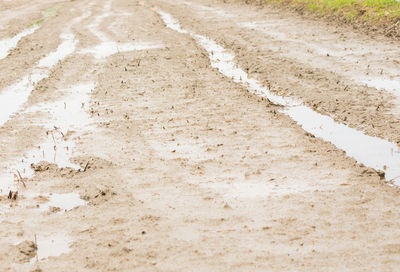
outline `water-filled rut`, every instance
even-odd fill
[[[236,65],[233,54],[207,37],[182,29],[178,21],[174,19],[171,15],[163,11],[158,11],[166,26],[180,33],[189,35],[197,41],[208,53],[212,67],[216,68],[224,75],[243,85],[251,92],[259,96],[267,98],[273,103],[285,107],[280,111],[287,115],[299,124],[304,130],[313,135],[331,143],[359,162],[378,171],[385,171],[385,176],[387,181],[396,183],[400,182],[400,155],[399,148],[396,144],[380,138],[368,136],[362,132],[339,123],[335,122],[331,117],[320,114],[299,102],[287,97],[279,96],[274,94],[267,88],[254,79],[249,77],[247,73]]]

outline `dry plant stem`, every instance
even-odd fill
[[[38,250],[37,237],[36,233],[34,236],[35,240],[36,255],[36,260],[37,264],[39,261],[38,256],[38,252],[37,254]]]
[[[89,161],[88,161],[85,166],[84,168],[84,172],[86,172],[86,170],[87,170],[89,165]]]
[[[56,147],[56,142],[54,136],[53,131],[51,131],[52,138],[54,143],[55,149]]]
[[[19,182],[22,183],[25,188],[26,188],[26,185],[19,171],[20,170],[17,170]]]

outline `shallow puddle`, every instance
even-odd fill
[[[103,42],[96,46],[89,48],[83,49],[79,52],[82,54],[92,54],[95,58],[100,59],[108,57],[114,54],[119,53],[128,52],[138,50],[155,49],[164,47],[162,46],[164,45],[160,45],[148,43],[118,43],[111,41],[107,42]]]
[[[15,191],[16,191],[17,186],[18,188],[17,180],[14,176],[14,173],[10,173],[6,172],[4,173],[0,173],[0,195],[4,196],[8,195],[8,194],[10,190]],[[8,210],[8,205],[4,206],[5,205],[0,205],[0,213],[2,213]]]
[[[397,145],[382,139],[365,135],[361,132],[341,124],[337,123],[330,117],[322,115],[294,100],[290,98],[275,95],[267,88],[254,79],[249,78],[247,74],[234,63],[234,55],[213,41],[204,36],[189,32],[181,28],[179,23],[169,14],[159,10],[160,16],[168,27],[180,33],[186,33],[193,37],[209,54],[210,61],[212,66],[218,69],[221,73],[237,82],[242,83],[250,91],[260,96],[266,97],[273,103],[284,106],[282,112],[286,114],[299,124],[306,131],[326,141],[330,142],[340,149],[346,152],[347,155],[355,159],[360,163],[378,170],[385,171],[387,181],[400,181],[400,160],[399,149]]]
[[[362,82],[368,86],[371,87],[375,88],[379,90],[385,90],[390,92],[399,97],[400,97],[400,81],[398,80],[385,78],[383,77],[381,78],[365,78],[358,81]]]
[[[373,65],[374,69],[361,72],[365,67],[361,64],[363,59],[370,54],[374,57],[372,53],[376,48],[372,49],[366,45],[361,48],[356,45],[352,46],[347,43],[347,47],[342,43],[339,45],[328,43],[329,40],[326,41],[317,39],[314,41],[291,38],[282,31],[276,29],[283,26],[272,21],[254,21],[252,22],[240,22],[237,24],[241,27],[253,30],[257,30],[270,37],[275,41],[289,43],[297,47],[297,50],[286,50],[284,55],[288,55],[299,60],[308,62],[317,56],[321,57],[313,64],[323,69],[329,69],[329,67],[336,67],[338,62],[342,62],[347,66],[346,71],[348,71],[350,63],[355,64],[352,69],[359,71],[358,74],[347,73],[342,75],[359,84],[364,85],[380,90],[384,90],[390,92],[400,98],[400,81],[390,77],[398,78],[398,70],[381,67],[380,69],[377,65]],[[381,74],[384,71],[390,75],[382,76],[377,74],[373,75],[373,70],[381,70]],[[368,73],[362,77],[358,77],[360,73]],[[303,58],[307,54],[309,58]],[[337,58],[326,58],[328,56]],[[363,65],[369,67],[369,64],[367,64]],[[338,73],[337,69],[333,72]]]
[[[45,57],[39,61],[38,67],[43,68],[50,68],[54,66],[60,61],[64,59],[75,51],[75,49],[77,42],[73,34],[61,34],[60,37],[62,41],[62,42],[55,51],[49,54]]]
[[[92,47],[83,49],[78,52],[81,54],[91,54],[98,59],[102,59],[118,53],[128,52],[137,50],[156,49],[164,47],[163,45],[146,42],[128,43],[122,43],[116,42],[110,39],[107,34],[100,30],[99,27],[103,20],[111,15],[110,11],[111,7],[111,1],[106,3],[104,7],[105,12],[101,15],[97,16],[93,24],[89,25],[89,30],[100,40],[100,44]],[[128,13],[122,13],[117,16],[122,16],[133,15]]]
[[[15,36],[11,38],[5,39],[0,40],[0,60],[6,58],[11,50],[15,48],[20,40],[24,37],[33,33],[40,27],[37,23],[31,27],[23,31]]]
[[[11,115],[19,111],[23,105],[27,100],[30,94],[34,89],[36,84],[43,79],[48,77],[50,71],[36,69],[28,75],[16,83],[4,89],[0,94],[0,126],[7,122]]]
[[[28,99],[29,95],[34,89],[36,84],[43,79],[48,77],[50,73],[50,69],[60,61],[64,59],[74,51],[77,42],[72,34],[61,35],[62,42],[57,49],[57,50],[51,53],[39,61],[38,67],[36,68],[29,74],[16,83],[4,89],[0,94],[0,126],[4,125],[13,114],[19,111]]]
[[[49,210],[49,208],[58,208],[62,211],[69,211],[77,207],[86,205],[86,202],[80,198],[79,194],[75,193],[68,193],[64,194],[45,194],[41,195],[49,199],[49,201],[45,203],[40,205],[40,211],[44,211],[44,212]]]
[[[47,140],[27,153],[17,162],[9,162],[3,164],[3,171],[0,172],[0,194],[7,194],[11,190],[17,190],[21,183],[16,182],[20,174],[23,179],[32,177],[34,173],[31,167],[31,163],[37,163],[41,161],[46,161],[57,164],[58,167],[70,167],[77,170],[81,167],[68,161],[71,159],[74,142],[65,140],[65,136],[67,131],[66,127],[78,121],[82,122],[87,119],[83,108],[88,99],[88,93],[84,97],[80,91],[89,92],[93,86],[93,82],[87,85],[78,85],[70,89],[70,94],[75,94],[78,96],[69,96],[62,102],[58,101],[53,104],[49,103],[36,107],[36,110],[40,112],[49,112],[53,119],[49,119],[49,123],[43,124],[47,129]],[[76,18],[68,25],[65,33],[60,35],[62,42],[55,51],[50,53],[39,61],[38,66],[32,72],[16,83],[4,89],[0,93],[0,126],[4,125],[15,113],[19,112],[28,99],[36,84],[50,75],[50,70],[58,63],[74,52],[78,42],[70,32],[71,27],[90,15],[90,10],[81,16]],[[34,112],[35,108],[32,108],[26,112]],[[77,110],[80,106],[81,110]]]
[[[43,261],[50,257],[56,257],[70,252],[71,250],[70,245],[73,240],[65,234],[61,233],[55,233],[57,234],[43,236],[39,235],[37,237],[37,256],[31,259],[31,264],[33,264],[37,261]]]
[[[94,82],[82,82],[64,89],[62,91],[63,96],[56,100],[51,102],[41,103],[26,110],[27,113],[43,112],[47,112],[51,117],[45,127],[49,129],[56,127],[64,134],[67,134],[68,130],[82,128],[86,126],[90,123],[90,119],[86,111],[90,98],[90,93],[94,90],[95,86]]]
[[[367,166],[381,171],[385,171],[387,181],[400,181],[400,156],[399,147],[395,144],[379,138],[366,135],[359,131],[335,122],[332,118],[320,114],[305,106],[297,106],[295,107],[287,107],[282,112],[288,115],[299,124],[308,132],[333,144],[340,149],[346,152],[348,156],[353,158]]]
[[[58,169],[68,167],[78,171],[82,168],[78,165],[70,162],[70,158],[74,156],[75,141],[66,137],[71,131],[79,131],[90,125],[90,119],[86,111],[87,110],[91,92],[96,85],[92,82],[86,82],[80,83],[63,90],[64,96],[57,100],[52,102],[42,103],[27,109],[24,113],[29,113],[37,114],[48,113],[47,123],[42,123],[47,135],[46,140],[33,149],[26,153],[19,161],[9,162],[7,166],[8,173],[3,173],[0,177],[0,194],[6,194],[11,190],[16,190],[21,184],[16,183],[14,175],[19,172],[23,178],[31,178],[34,174],[31,164],[35,164],[44,161],[57,165]]]
[[[70,162],[69,161],[72,155],[74,144],[68,141],[64,140],[62,134],[58,131],[50,131],[47,136],[47,141],[41,144],[35,149],[29,152],[23,161],[27,164],[20,164],[20,166],[24,165],[24,168],[18,168],[23,170],[24,177],[31,177],[32,175],[30,174],[31,170],[30,165],[33,163],[38,163],[43,161],[56,164],[58,168],[62,168],[69,167],[77,170],[81,167],[77,165]]]

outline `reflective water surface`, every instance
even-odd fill
[[[36,24],[32,26],[13,37],[11,38],[4,39],[0,40],[0,60],[6,58],[11,50],[15,48],[20,40],[24,37],[33,33],[40,27],[38,24]]]
[[[256,80],[249,77],[247,73],[238,67],[234,60],[234,55],[230,52],[207,37],[190,32],[181,28],[180,24],[169,14],[159,10],[160,16],[168,27],[178,32],[190,35],[208,52],[212,66],[218,69],[221,73],[237,82],[241,83],[248,88],[248,90],[260,96],[268,98],[273,103],[284,106],[282,113],[286,114],[299,124],[306,131],[326,141],[330,142],[340,149],[346,152],[348,156],[367,166],[381,171],[385,171],[387,181],[400,182],[400,157],[399,147],[395,144],[383,139],[366,135],[360,131],[356,130],[334,121],[331,117],[319,114],[308,107],[290,98],[276,95]]]

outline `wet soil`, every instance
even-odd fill
[[[312,56],[285,55],[297,46],[291,41],[270,40],[261,30],[249,30],[240,23],[270,19],[276,24],[281,22],[275,12],[234,4],[221,4],[216,1],[194,1],[194,5],[169,1],[95,1],[84,0],[65,3],[59,16],[52,17],[36,32],[22,39],[17,48],[18,53],[0,61],[11,76],[2,80],[0,92],[35,66],[40,59],[56,50],[61,41],[59,37],[68,30],[61,26],[71,22],[70,31],[78,42],[74,51],[49,69],[49,77],[38,82],[18,113],[11,116],[0,129],[0,174],[33,160],[28,155],[44,143],[53,143],[50,131],[57,132],[58,118],[52,107],[69,109],[71,95],[79,102],[86,117],[69,119],[67,130],[53,142],[56,151],[62,145],[75,168],[57,164],[57,158],[35,162],[33,175],[25,179],[25,171],[20,171],[25,187],[17,176],[13,190],[19,190],[17,199],[8,199],[5,191],[0,200],[0,270],[11,271],[133,271],[294,271],[337,270],[360,271],[371,270],[390,271],[399,266],[400,190],[383,179],[379,172],[359,164],[333,145],[304,131],[297,123],[281,112],[281,107],[250,93],[243,85],[228,78],[211,66],[208,54],[191,36],[168,29],[154,7],[160,8],[178,18],[183,27],[212,38],[236,54],[235,61],[253,77],[270,86],[273,92],[294,97],[320,112],[370,135],[397,140],[396,98],[392,93],[361,85],[345,75],[343,67],[354,67],[354,63],[334,57],[323,64],[338,63],[337,68],[323,69]],[[98,58],[93,54],[80,52],[103,43],[103,39],[110,42],[160,46],[121,52]],[[356,45],[373,41],[354,33],[346,33]],[[12,67],[17,67],[17,57],[27,56],[27,65],[14,74]],[[306,21],[296,21],[303,29],[313,31],[317,28]],[[94,84],[87,95],[75,86]],[[362,64],[387,53],[383,51],[366,57]],[[44,47],[26,52],[31,44],[40,41]],[[397,65],[393,64],[385,75],[394,75]],[[333,38],[330,30],[317,35]],[[60,198],[76,204],[65,207]],[[383,40],[376,46],[389,47]],[[277,46],[282,48],[280,53],[273,51]],[[55,250],[49,255],[49,247]],[[304,76],[293,76],[301,72]]]
[[[237,63],[252,76],[263,82],[278,94],[296,97],[315,110],[332,117],[339,122],[363,131],[369,135],[387,139],[396,143],[400,141],[398,112],[399,78],[399,64],[395,60],[400,48],[391,40],[379,36],[379,44],[369,38],[340,27],[323,24],[316,25],[312,20],[288,17],[273,9],[259,9],[246,5],[224,5],[214,6],[211,12],[206,9],[208,2],[192,5],[183,2],[173,4],[173,9],[181,8],[187,12],[191,9],[193,16],[187,17],[178,17],[190,28],[201,34],[206,34],[235,53]],[[226,16],[219,15],[223,8]],[[391,84],[379,84],[388,80]],[[213,23],[205,25],[202,20]]]
[[[387,16],[383,16],[377,20],[370,20],[369,18],[363,17],[365,10],[360,6],[358,12],[358,17],[349,18],[339,13],[322,13],[313,11],[308,8],[306,3],[289,3],[292,1],[284,2],[280,2],[257,0],[222,0],[223,3],[237,3],[256,6],[258,9],[263,8],[279,10],[281,12],[285,13],[289,12],[293,16],[300,16],[304,18],[310,18],[317,21],[322,21],[328,24],[339,25],[342,27],[347,28],[351,31],[360,33],[367,35],[371,38],[376,38],[377,35],[388,37],[395,40],[399,40],[400,36],[400,27],[398,23],[398,18],[391,18]]]

